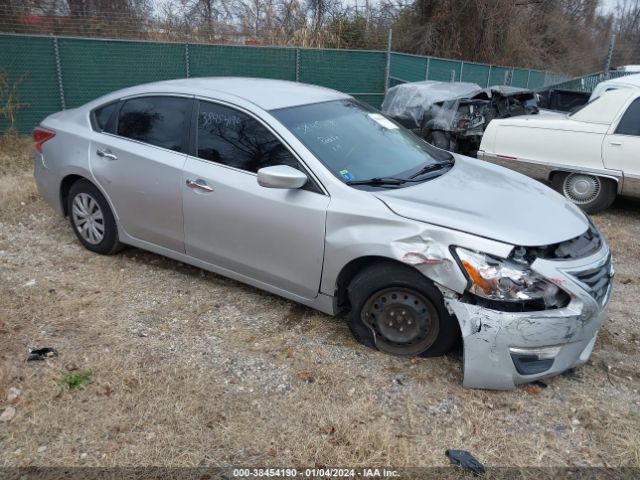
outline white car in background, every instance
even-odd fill
[[[640,198],[640,89],[625,88],[607,91],[575,112],[566,115],[548,114],[515,117],[491,121],[485,132],[478,153],[478,158],[507,167],[551,184],[558,191],[589,214],[605,210],[618,195],[622,195]]]
[[[598,83],[594,89],[590,97],[590,101],[594,100],[599,97],[605,92],[618,89],[627,88],[640,88],[640,73],[637,74],[629,75],[611,79]]]

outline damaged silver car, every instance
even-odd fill
[[[402,84],[392,88],[387,92],[382,107],[382,111],[423,138],[436,147],[446,150],[474,156],[477,152],[485,130],[492,119],[534,114],[538,113],[538,95],[531,90],[507,86],[494,86],[483,89],[474,83],[425,81]]]
[[[59,214],[67,216],[80,243],[95,253],[110,254],[129,244],[224,275],[333,315],[345,310],[351,331],[361,343],[393,355],[444,355],[462,338],[464,353],[464,386],[501,389],[560,373],[588,360],[611,295],[612,260],[607,242],[579,209],[551,189],[516,172],[437,149],[373,109],[344,94],[319,87],[283,81],[239,78],[201,78],[154,83],[114,92],[78,108],[48,116],[35,131],[35,177],[42,196]]]

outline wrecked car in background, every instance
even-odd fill
[[[503,389],[560,373],[587,361],[606,311],[611,291],[611,255],[606,241],[580,210],[548,187],[515,172],[433,147],[372,108],[341,92],[299,83],[272,80],[216,77],[164,81],[114,92],[75,109],[57,113],[45,118],[35,131],[35,178],[42,197],[60,214],[67,217],[80,243],[91,252],[113,254],[125,243],[232,278],[333,315],[345,310],[350,331],[362,344],[397,356],[437,356],[447,352],[463,338],[465,387]]]
[[[438,148],[446,150],[474,156],[479,147],[484,131],[491,120],[495,118],[504,118],[538,113],[538,95],[530,90],[507,86],[495,86],[483,89],[474,83],[425,81],[402,84],[389,89],[382,105],[382,111]]]

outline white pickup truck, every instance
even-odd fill
[[[577,111],[569,114],[549,113],[492,120],[485,131],[478,153],[478,158],[507,167],[551,184],[557,191],[589,213],[599,212],[607,208],[619,194],[640,198],[640,88],[624,88],[606,92]]]

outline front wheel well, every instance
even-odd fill
[[[80,180],[86,178],[79,175],[72,174],[63,178],[60,187],[60,197],[62,208],[63,213],[66,217],[68,214],[67,208],[68,200],[68,195],[71,188],[74,183]]]
[[[386,257],[376,256],[367,256],[354,259],[347,263],[341,270],[337,278],[336,287],[337,303],[339,308],[350,308],[348,293],[348,288],[351,282],[359,272],[374,265],[382,267],[392,265],[400,265],[408,269],[415,270],[413,267],[394,259]]]

